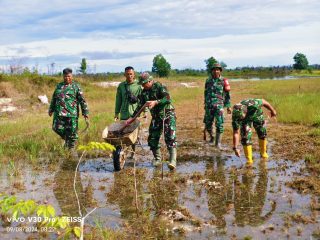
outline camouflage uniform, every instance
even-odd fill
[[[65,82],[62,82],[57,85],[52,97],[51,103],[49,109],[49,113],[54,113],[52,129],[63,139],[65,140],[65,147],[73,148],[78,138],[77,130],[78,130],[79,104],[81,105],[82,115],[86,116],[89,114],[88,107],[79,84],[73,81],[71,84],[65,84]]]
[[[132,116],[134,116],[145,103],[148,101],[158,100],[158,104],[154,108],[150,109],[150,111],[152,118],[149,128],[148,144],[151,150],[155,150],[161,147],[159,142],[164,126],[164,135],[166,144],[168,149],[172,148],[176,148],[176,117],[175,113],[174,108],[171,103],[171,99],[169,94],[166,88],[162,84],[158,82],[154,82],[151,89],[144,89],[139,97],[140,101],[138,106],[136,110]]]
[[[228,80],[222,77],[213,79],[212,77],[206,80],[205,87],[204,96],[205,100],[204,105],[205,103],[205,116],[203,121],[205,124],[206,130],[212,135],[212,126],[214,119],[216,119],[215,123],[216,129],[216,133],[224,133],[224,127],[223,125],[224,121],[224,107],[230,107],[230,94],[229,90],[226,90],[226,86],[230,87],[229,86]]]
[[[252,123],[258,135],[259,139],[265,139],[267,135],[266,124],[263,114],[262,107],[263,106],[262,99],[246,99],[235,105],[234,105],[233,109],[232,118],[232,122],[233,130],[238,130],[240,127],[241,137],[241,141],[242,145],[252,145],[252,139],[251,141],[252,135]],[[241,119],[242,114],[245,114],[245,118]]]

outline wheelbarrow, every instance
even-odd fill
[[[130,151],[131,146],[136,143],[138,137],[140,122],[137,118],[141,113],[149,104],[145,103],[136,114],[133,118],[131,123],[127,124],[125,120],[116,122],[105,128],[102,134],[102,138],[107,142],[115,146],[116,150],[113,153],[113,162],[115,171],[120,171],[124,166],[127,155]]]
[[[131,146],[137,142],[139,130],[140,122],[137,118],[130,125],[126,125],[126,121],[122,121],[116,122],[105,128],[102,134],[102,138],[108,143],[113,145],[117,148],[113,153],[113,163],[115,171],[120,171],[124,167],[127,156],[131,151]]]

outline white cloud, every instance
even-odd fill
[[[317,63],[320,55],[320,48],[316,39],[320,39],[320,32],[314,29],[320,29],[320,22],[318,23],[283,28],[279,32],[242,35],[226,35],[218,37],[199,39],[179,39],[151,38],[129,39],[102,38],[96,39],[89,38],[77,39],[73,39],[63,38],[54,40],[34,42],[25,44],[17,44],[0,46],[0,55],[12,56],[31,57],[42,58],[44,66],[52,62],[74,66],[78,66],[82,57],[87,57],[89,64],[96,65],[98,71],[117,71],[122,70],[124,66],[132,64],[143,70],[147,70],[151,68],[152,60],[157,53],[162,53],[168,60],[171,64],[173,68],[184,68],[188,67],[199,68],[204,68],[204,59],[213,56],[219,60],[226,62],[229,67],[243,66],[250,65],[256,66],[261,65],[277,65],[292,64],[292,57],[297,52],[301,52],[307,55],[310,63]],[[104,60],[101,56],[98,60],[90,59],[94,54],[102,53],[109,54]],[[59,62],[59,58],[55,59],[55,56],[63,56],[64,54],[66,58]],[[68,63],[68,56],[72,56],[72,61]],[[31,65],[32,59],[28,59]],[[114,59],[110,58],[113,53]]]
[[[73,0],[69,1],[53,0],[49,2],[36,0],[22,1],[1,0],[0,5],[1,38],[0,43],[0,60],[3,64],[12,56],[19,56],[28,58],[28,64],[32,65],[36,61],[45,66],[51,62],[56,62],[61,65],[72,65],[76,66],[85,53],[90,57],[96,54],[110,56],[105,59],[101,57],[97,60],[91,59],[91,63],[104,71],[113,70],[118,71],[130,63],[144,69],[151,68],[152,59],[155,53],[163,53],[175,68],[193,67],[198,68],[204,67],[203,60],[211,56],[224,61],[231,67],[249,65],[276,65],[291,64],[293,55],[297,52],[304,52],[311,63],[318,63],[320,56],[318,44],[319,40],[320,18],[318,12],[320,8],[320,2],[313,0],[284,0],[280,1],[270,0],[245,0],[241,1],[229,0],[222,1],[212,0],[189,0],[119,1],[89,0],[79,1]]]

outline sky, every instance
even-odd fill
[[[0,0],[0,71],[7,71],[10,65],[26,66],[44,73],[57,72],[68,66],[78,70],[82,58],[86,58],[89,72],[116,72],[121,71],[130,64],[138,71],[151,71],[152,61],[155,55],[162,54],[174,69],[205,69],[205,60],[212,56],[218,60],[226,63],[228,68],[248,66],[264,66],[293,65],[293,57],[297,52],[305,54],[310,64],[320,64],[320,0],[241,0],[226,0],[222,1],[212,0],[142,0],[138,1],[114,0],[68,0],[27,0]]]

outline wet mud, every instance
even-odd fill
[[[140,139],[141,145],[137,146],[134,169],[134,160],[127,160],[124,170],[114,173],[112,160],[109,156],[84,159],[80,165],[76,180],[76,187],[79,198],[81,211],[86,212],[97,206],[96,211],[86,219],[86,227],[99,225],[116,231],[120,231],[124,239],[156,238],[161,239],[250,239],[318,239],[320,235],[320,199],[316,185],[320,180],[308,171],[300,151],[291,153],[288,148],[280,148],[286,138],[281,136],[287,127],[271,130],[268,153],[270,157],[267,161],[259,158],[256,143],[254,147],[254,163],[252,167],[246,167],[245,157],[236,158],[230,148],[230,128],[226,129],[223,141],[224,150],[220,151],[207,141],[204,142],[201,127],[201,112],[191,121],[184,112],[178,112],[178,116],[181,120],[178,126],[178,164],[176,172],[170,172],[165,163],[160,168],[154,168],[151,163],[152,157],[146,143],[147,130],[146,126],[142,129]],[[79,209],[73,187],[77,160],[61,159],[56,164],[44,164],[36,168],[26,165],[18,165],[14,171],[8,166],[2,167],[0,173],[0,187],[4,193],[24,199],[34,199],[40,203],[49,203],[53,205],[58,215],[79,216]],[[37,233],[7,232],[3,223],[0,229],[1,239],[25,239],[29,237],[38,237]],[[163,146],[162,152],[166,159],[169,153]],[[53,239],[57,236],[54,232],[45,237]],[[317,179],[311,185],[309,176]],[[227,125],[231,122],[227,117]],[[297,133],[296,138],[302,138]]]

